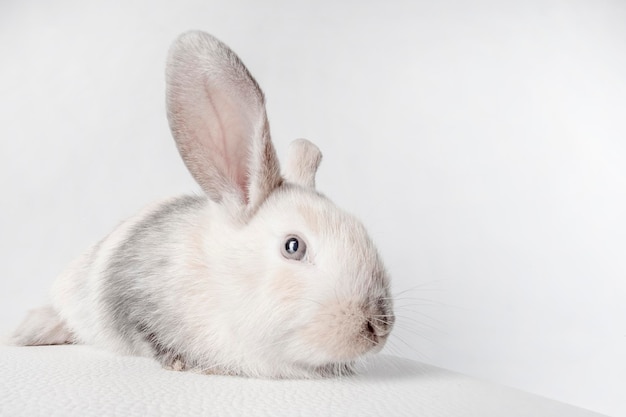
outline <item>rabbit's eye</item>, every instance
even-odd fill
[[[298,260],[302,260],[306,252],[306,245],[303,240],[295,236],[288,236],[286,240],[282,249],[282,253],[285,258],[289,259]]]

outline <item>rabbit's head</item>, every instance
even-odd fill
[[[168,62],[167,93],[168,119],[179,150],[186,165],[203,190],[214,203],[211,208],[219,225],[211,228],[215,234],[206,238],[215,268],[232,291],[224,302],[234,343],[245,347],[248,353],[277,367],[287,364],[292,367],[331,373],[340,372],[364,354],[381,350],[394,323],[388,276],[376,249],[362,224],[352,216],[339,208],[315,190],[315,174],[322,155],[315,145],[304,139],[293,141],[282,173],[271,139],[262,91],[238,57],[220,41],[203,32],[189,32],[181,36],[171,49]]]

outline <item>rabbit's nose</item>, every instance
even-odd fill
[[[366,319],[365,327],[366,331],[370,334],[379,337],[384,337],[388,335],[391,331],[395,318],[394,316],[382,318],[371,316]]]
[[[365,329],[367,333],[379,337],[386,337],[391,331],[395,320],[395,316],[392,311],[390,306],[386,303],[384,299],[379,299],[366,317]]]

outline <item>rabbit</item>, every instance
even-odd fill
[[[173,198],[148,207],[127,220],[72,263],[54,282],[51,293],[52,305],[32,310],[11,338],[15,345],[86,344],[121,354],[154,358],[166,369],[218,375],[233,375],[262,378],[312,378],[354,374],[362,358],[382,350],[395,322],[388,274],[377,250],[362,223],[315,190],[315,175],[322,157],[319,149],[305,138],[291,142],[283,173],[271,140],[263,91],[234,52],[216,38],[199,30],[181,34],[171,47],[167,58],[166,83],[167,118],[180,155],[204,194]]]

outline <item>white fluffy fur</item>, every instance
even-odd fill
[[[170,125],[184,161],[209,198],[173,199],[149,207],[123,224],[70,265],[53,286],[53,308],[42,310],[16,332],[15,344],[36,344],[74,342],[91,344],[122,353],[154,357],[170,369],[262,377],[307,377],[348,373],[357,359],[383,347],[394,321],[387,274],[376,250],[361,223],[314,190],[314,177],[322,154],[308,141],[298,141],[291,149],[286,171],[281,175],[269,134],[262,92],[233,52],[212,36],[197,31],[182,35],[173,46],[168,65],[168,102]],[[280,252],[287,236],[297,235],[308,250],[303,260],[286,259]]]

